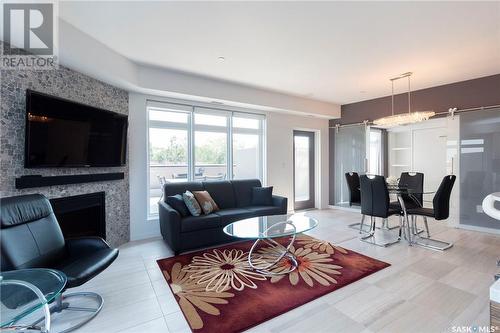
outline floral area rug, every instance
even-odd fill
[[[254,241],[247,241],[164,259],[158,260],[158,264],[180,307],[193,332],[215,332],[222,333],[242,331],[279,315],[389,266],[389,264],[305,235],[298,235],[290,250],[297,258],[298,268],[292,272],[280,275],[262,275],[251,268],[248,262],[248,253]],[[278,247],[264,243],[254,251],[253,262],[269,259]],[[289,259],[284,258],[271,270],[276,273],[288,271],[291,264]],[[273,239],[286,246],[289,241],[288,237]]]

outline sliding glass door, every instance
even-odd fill
[[[345,173],[350,172],[355,172],[362,174],[367,172],[367,134],[367,127],[363,125],[358,125],[354,126],[347,126],[338,128],[335,132],[335,143],[334,154],[335,158],[334,173],[335,173],[334,180],[335,187],[334,194],[334,201],[336,206],[348,206],[349,198],[349,190],[346,182]]]
[[[460,166],[459,170],[460,202],[460,224],[466,226],[500,230],[500,222],[486,215],[482,210],[482,202],[485,196],[491,193],[500,191],[500,108],[487,110],[460,113]]]

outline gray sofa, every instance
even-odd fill
[[[222,231],[223,227],[232,222],[251,217],[271,215],[287,214],[287,198],[273,195],[272,206],[252,206],[252,187],[261,187],[261,182],[257,179],[246,180],[218,181],[196,182],[166,183],[163,188],[164,194],[163,198],[159,203],[159,221],[162,236],[176,254],[189,250],[237,240],[233,237],[227,235]],[[219,211],[206,215],[181,217],[181,215],[166,202],[166,197],[184,193],[186,190],[193,191],[207,190],[219,207]]]

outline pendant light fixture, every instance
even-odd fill
[[[392,115],[384,117],[374,120],[374,124],[378,126],[390,127],[409,124],[419,122],[426,120],[435,115],[435,112],[431,111],[411,112],[411,78],[412,72],[408,72],[400,75],[400,76],[390,79],[392,87],[391,100],[391,105]],[[394,81],[399,80],[407,77],[408,83],[408,113],[394,114]]]

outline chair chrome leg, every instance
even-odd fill
[[[423,218],[426,231],[428,239],[429,237],[430,239],[430,234],[428,224],[427,218],[425,215]]]
[[[375,217],[371,216],[371,230],[369,234],[361,237],[360,240],[367,243],[378,246],[383,247],[387,247],[399,242],[401,238],[400,235],[398,238],[389,240],[388,242],[381,243],[376,241],[376,224]],[[378,232],[385,233],[390,232],[387,230],[382,229]]]
[[[91,314],[83,320],[72,326],[61,331],[57,331],[56,333],[67,333],[75,330],[81,327],[93,319],[101,310],[104,302],[102,297],[99,294],[91,292],[74,292],[76,293],[71,293],[60,295],[56,298],[55,303],[50,309],[50,314],[57,313],[61,313],[60,317],[64,317],[63,311],[67,310],[70,311],[79,311],[88,312]],[[80,307],[76,307],[71,306],[69,302],[64,302],[70,298],[75,298],[77,297],[87,297],[95,299],[97,305],[96,308]],[[32,323],[33,326],[42,321],[44,319],[42,318]],[[55,332],[52,329],[51,332]]]
[[[400,214],[399,217],[399,239],[400,241],[402,237],[402,233],[404,229],[404,223],[403,218]]]
[[[426,248],[434,250],[443,251],[448,249],[452,247],[454,243],[425,237],[417,237],[415,241],[414,242],[415,245]]]
[[[364,223],[365,217],[365,215],[362,215],[361,222],[359,223],[355,223],[348,225],[349,228],[354,229],[360,232],[361,233],[370,233],[371,231],[371,224],[368,224]],[[380,227],[375,227],[378,229],[380,229]]]
[[[363,213],[361,220],[361,223],[359,223],[359,233],[361,234],[363,231],[365,216]]]
[[[424,223],[426,230],[427,237],[423,237],[418,235],[415,236],[414,244],[418,246],[434,250],[444,251],[452,247],[454,243],[435,239],[431,238],[430,239],[430,234],[427,219],[427,217],[423,216]]]
[[[383,221],[381,229],[389,230],[393,230],[399,228],[399,226],[394,226],[390,227],[389,225],[389,221],[386,217],[384,220],[383,218]]]

